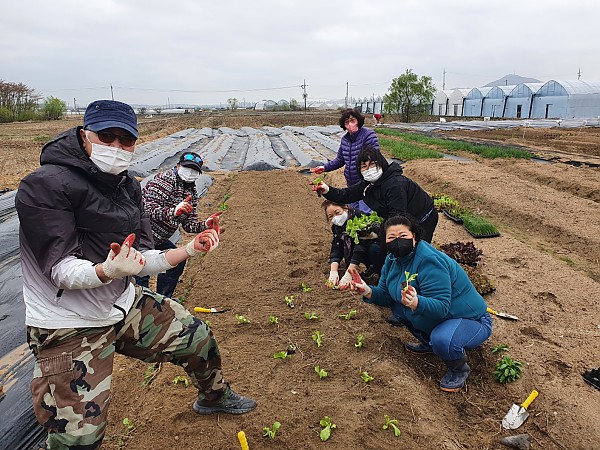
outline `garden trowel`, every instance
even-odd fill
[[[518,320],[520,319],[516,316],[502,312],[500,312],[496,311],[489,307],[487,307],[487,312],[493,315],[495,315],[502,318],[510,320]]]
[[[230,308],[218,309],[214,307],[207,308],[201,307],[194,307],[194,311],[196,312],[203,313],[222,313],[226,312],[230,310]]]
[[[513,404],[509,411],[505,416],[502,421],[502,426],[506,429],[516,429],[521,426],[524,422],[529,416],[527,409],[532,402],[533,402],[538,395],[538,391],[533,390],[527,398],[521,405]]]

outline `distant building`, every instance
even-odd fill
[[[483,100],[482,109],[482,116],[487,117],[498,117],[502,118],[507,97],[514,88],[516,86],[500,86],[492,87]]]
[[[487,94],[492,88],[490,87],[482,87],[478,88],[474,88],[469,92],[465,98],[464,102],[463,115],[467,117],[483,117],[482,111],[483,107],[483,100]]]
[[[595,118],[600,116],[600,82],[568,81],[551,80],[544,84],[533,97],[533,101],[531,113],[531,118]]]
[[[530,118],[530,112],[533,101],[533,97],[543,85],[545,83],[522,83],[515,86],[507,98],[503,117],[508,118]]]

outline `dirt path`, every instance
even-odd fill
[[[496,282],[497,291],[486,297],[491,306],[520,316],[521,322],[494,321],[494,333],[488,344],[470,354],[473,370],[467,392],[448,396],[436,387],[444,369],[434,356],[420,357],[403,352],[402,343],[411,338],[404,329],[393,328],[383,321],[387,311],[360,302],[353,294],[327,290],[323,286],[328,268],[329,233],[317,200],[305,184],[311,179],[292,170],[218,175],[202,210],[207,216],[222,200],[227,191],[231,196],[224,218],[226,230],[219,250],[189,265],[178,293],[186,295],[186,306],[225,306],[233,308],[232,313],[208,316],[221,347],[225,375],[236,389],[259,400],[258,410],[248,415],[200,417],[192,412],[193,391],[170,383],[182,370],[165,365],[149,389],[141,386],[146,365],[119,357],[115,371],[113,404],[105,449],[117,449],[124,416],[132,419],[136,428],[127,442],[127,449],[168,448],[238,449],[236,432],[244,429],[252,449],[310,449],[320,447],[318,420],[328,414],[338,426],[327,445],[337,449],[505,448],[495,442],[503,434],[499,423],[511,404],[522,401],[534,387],[541,394],[531,408],[532,416],[521,429],[546,449],[593,449],[600,440],[600,431],[592,424],[600,407],[600,396],[582,381],[581,371],[600,365],[598,283],[526,238],[519,211],[554,198],[573,205],[572,220],[584,224],[580,232],[569,230],[569,240],[589,239],[591,250],[599,236],[588,210],[584,215],[575,207],[583,201],[598,204],[509,175],[504,168],[442,161],[432,166],[430,161],[406,164],[406,172],[431,190],[440,182],[451,195],[461,194],[469,202],[479,195],[487,213],[495,209],[496,202],[486,203],[493,197],[503,197],[504,215],[517,232],[500,225],[502,237],[475,242],[484,252],[483,270]],[[511,356],[526,363],[524,376],[517,382],[503,387],[490,376],[497,358],[490,351],[490,345],[509,344]],[[434,240],[439,243],[471,240],[463,228],[442,219]],[[396,440],[390,430],[382,430],[384,413],[398,419],[403,435]],[[262,438],[262,429],[277,420],[283,425],[275,442]],[[275,360],[272,355],[291,344],[297,345],[298,351],[290,360]],[[551,214],[541,215],[539,228],[561,225]],[[310,336],[317,329],[324,335],[324,346],[318,349]],[[327,370],[330,376],[320,381],[313,368],[318,365]],[[554,232],[542,235],[544,242],[562,244]],[[284,295],[295,295],[296,308],[290,309],[283,302]],[[365,335],[365,347],[358,351],[354,346],[357,334]],[[357,318],[346,321],[337,316],[356,308]],[[362,383],[359,373],[365,370],[376,379],[370,383]],[[303,312],[314,312],[322,318],[317,322],[305,320]],[[233,313],[245,315],[252,323],[238,325]],[[279,325],[268,325],[268,315],[279,316]],[[512,201],[513,196],[529,192],[520,202]],[[302,293],[302,281],[314,289]],[[588,263],[578,248],[577,258]]]

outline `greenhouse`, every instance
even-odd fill
[[[544,84],[533,97],[531,112],[530,118],[595,118],[600,116],[600,82],[572,81],[567,81],[551,80]]]
[[[450,90],[442,90],[437,92],[436,96],[433,102],[432,109],[432,114],[435,115],[444,116],[448,114],[448,108],[449,96],[452,91]]]
[[[463,115],[466,117],[482,117],[483,100],[488,93],[492,88],[490,87],[480,87],[471,89],[465,98],[464,102]]]
[[[451,116],[463,116],[463,104],[466,97],[472,89],[463,89],[459,88],[452,90],[448,97],[448,106],[446,115]]]
[[[535,95],[544,84],[545,83],[521,83],[516,85],[507,98],[503,117],[508,118],[530,118],[530,113],[534,95]]]
[[[487,117],[503,117],[504,110],[507,97],[514,88],[516,86],[512,85],[513,86],[497,86],[492,88],[483,99],[482,104],[482,116]]]

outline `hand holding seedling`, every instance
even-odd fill
[[[192,201],[192,196],[188,195],[185,200],[181,202],[175,207],[174,214],[177,217],[183,214],[188,214],[192,212],[193,210],[193,206],[190,202]]]
[[[352,281],[352,274],[347,270],[343,276],[340,280],[338,285],[340,290],[344,290],[350,288],[350,285]]]
[[[318,166],[311,169],[311,172],[318,175],[324,173],[325,171],[325,170],[324,166]]]
[[[355,291],[361,295],[367,298],[371,298],[372,290],[361,278],[357,271],[354,271],[350,274],[352,275],[351,290]]]
[[[217,247],[219,243],[219,239],[218,232],[213,229],[207,229],[198,234],[194,239],[187,244],[185,248],[187,253],[191,257],[195,256],[201,253],[205,253],[209,252],[213,250]]]
[[[402,298],[401,303],[406,306],[412,310],[416,310],[418,303],[418,298],[416,290],[414,287],[409,285],[407,289],[402,291]]]
[[[220,233],[220,215],[223,213],[220,211],[216,213],[215,213],[208,218],[205,222],[205,225],[207,229],[212,229],[216,231],[218,233]]]
[[[328,282],[330,285],[337,286],[337,285],[339,281],[339,274],[337,270],[331,270],[329,275]]]
[[[312,186],[312,190],[317,193],[318,197],[329,192],[329,186],[326,184],[321,180],[316,185],[312,182],[309,184]]]

